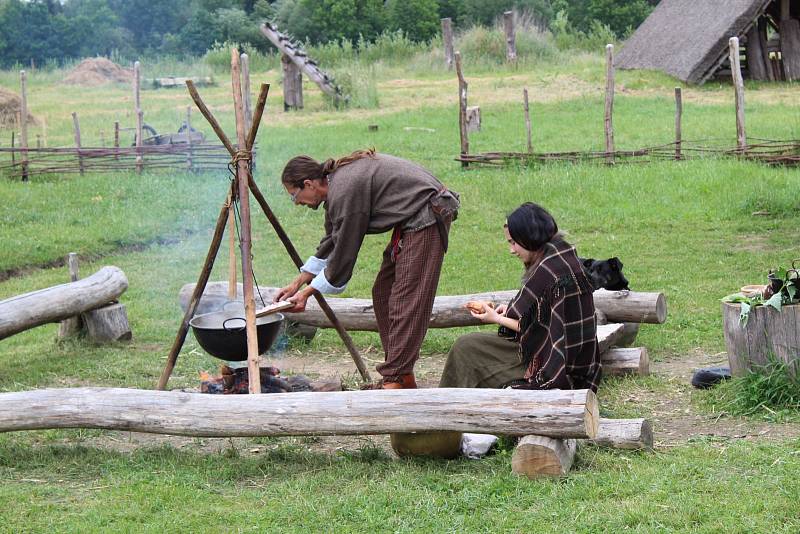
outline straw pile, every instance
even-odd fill
[[[0,87],[0,126],[7,127],[18,127],[17,118],[21,111],[21,98],[15,93]],[[35,118],[28,112],[28,124],[36,124]]]
[[[101,57],[85,59],[78,65],[64,78],[63,83],[72,85],[87,86],[97,86],[109,83],[131,83],[133,79],[133,73],[131,69],[125,69],[105,58]]]

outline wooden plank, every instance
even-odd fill
[[[781,56],[783,64],[785,77],[785,81],[793,81],[800,80],[800,21],[792,18],[788,18],[780,21],[780,36]]]
[[[257,395],[223,395],[114,388],[66,388],[0,393],[0,432],[65,428],[95,428],[202,437],[316,435],[350,435],[445,431],[516,435],[532,434],[560,438],[592,438],[597,435],[599,418],[596,396],[589,390],[531,390],[452,388],[326,392],[305,392]]]
[[[751,79],[760,81],[769,79],[767,72],[767,66],[764,60],[764,52],[761,47],[763,42],[760,36],[759,24],[754,24],[750,29],[747,34],[746,58],[749,75]]]

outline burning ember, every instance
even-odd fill
[[[220,365],[220,371],[221,375],[213,377],[204,371],[200,373],[201,387],[201,393],[218,394],[247,394],[249,390],[248,368],[244,367],[234,369],[226,365]],[[274,367],[260,367],[261,393],[286,393],[302,391],[313,391],[312,382],[303,375],[294,375],[285,379],[279,376],[281,371]]]

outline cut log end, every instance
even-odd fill
[[[392,448],[399,457],[412,457],[421,456],[445,459],[452,459],[460,456],[462,432],[425,432],[423,433],[394,433],[389,435]]]
[[[125,306],[120,303],[115,303],[85,313],[81,316],[86,328],[88,338],[96,343],[101,343],[123,341],[127,341],[132,339],[132,334],[128,320]]]
[[[586,435],[592,440],[598,433],[600,417],[599,414],[599,405],[596,394],[590,390],[586,390],[585,413],[585,427]]]
[[[512,456],[512,472],[530,478],[565,476],[571,468],[577,448],[577,441],[573,439],[557,439],[541,436],[529,435],[523,437],[518,444]]]
[[[642,449],[649,450],[653,448],[653,432],[651,423],[646,419],[641,418],[637,419],[604,419],[600,420],[600,425],[598,434],[592,441],[595,445],[614,448],[625,449]]]

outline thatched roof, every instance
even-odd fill
[[[650,69],[661,70],[686,82],[702,84],[712,75],[727,56],[729,37],[742,37],[767,6],[771,0],[661,0],[655,9],[625,44],[615,60],[615,66],[624,69]]]

